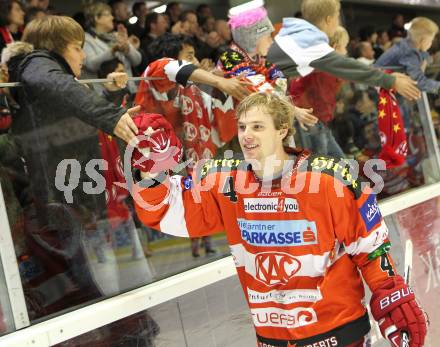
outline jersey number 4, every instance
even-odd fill
[[[234,184],[233,177],[227,177],[223,189],[223,195],[229,198],[231,202],[237,202],[238,200],[234,187]]]
[[[381,257],[381,262],[380,264],[382,271],[387,272],[390,277],[395,275],[394,270],[390,261],[387,254],[382,254]]]

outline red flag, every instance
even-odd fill
[[[407,153],[407,141],[405,131],[401,114],[396,97],[392,91],[386,90],[381,88],[379,92],[378,111],[378,124],[381,141],[382,149],[379,155],[380,159],[385,160],[387,168],[393,168],[402,165],[405,161]]]

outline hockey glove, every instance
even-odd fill
[[[374,292],[371,299],[370,304],[371,311],[373,316],[378,323],[382,334],[390,342],[392,347],[399,347],[401,342],[401,335],[404,331],[409,334],[410,342],[410,347],[422,347],[427,331],[425,315],[416,301],[413,290],[406,284],[401,276],[394,276],[383,283],[383,285]]]
[[[182,146],[171,125],[161,114],[141,113],[132,118],[139,130],[137,137],[139,141],[138,147],[133,150],[132,159],[132,166],[144,172],[156,173],[165,171],[171,169],[177,165],[181,159],[182,153]]]

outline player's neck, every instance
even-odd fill
[[[283,150],[278,153],[274,153],[273,155],[267,157],[260,161],[260,166],[258,170],[254,170],[256,176],[263,181],[270,180],[280,177],[287,161],[293,159]]]

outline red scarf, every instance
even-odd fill
[[[124,201],[128,196],[128,191],[114,183],[125,183],[122,163],[118,147],[116,142],[112,137],[101,131],[98,131],[100,149],[101,151],[102,157],[108,164],[108,168],[105,172],[104,175],[106,183],[106,200],[108,217],[113,228],[117,227],[121,223],[128,219],[130,213],[128,208]]]
[[[403,122],[398,103],[393,91],[389,91],[381,88],[379,92],[378,111],[378,124],[382,147],[379,158],[385,161],[388,169],[400,166],[405,162],[407,151],[407,141]]]
[[[11,33],[7,27],[0,27],[0,35],[2,36],[3,40],[4,41],[6,45],[14,42],[15,41]]]

